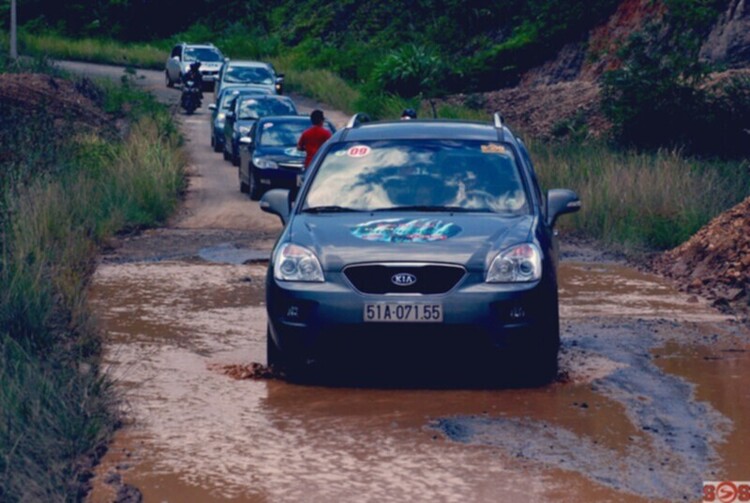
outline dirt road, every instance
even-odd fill
[[[128,426],[120,431],[102,465],[90,501],[112,501],[132,483],[148,501],[338,502],[363,501],[699,501],[702,481],[750,480],[750,391],[750,336],[746,329],[695,299],[676,292],[669,284],[584,249],[565,245],[560,282],[563,345],[560,379],[547,387],[529,390],[435,389],[387,387],[365,388],[292,385],[280,380],[247,378],[265,359],[264,260],[281,226],[239,192],[236,169],[210,150],[206,108],[191,117],[180,117],[192,165],[190,188],[185,205],[169,226],[126,240],[113,253],[102,255],[89,296],[105,330],[108,369],[126,398]],[[175,104],[180,92],[166,89],[158,72],[140,72],[142,82],[164,100]],[[119,77],[121,70],[78,66],[78,71],[104,71]],[[445,370],[460,378],[459,367]]]

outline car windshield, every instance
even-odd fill
[[[278,121],[268,120],[262,124],[258,142],[259,146],[274,147],[289,147],[296,146],[300,136],[310,125],[309,120],[299,121]],[[329,123],[325,125],[333,134],[333,128]]]
[[[221,109],[227,109],[231,108],[231,105],[233,100],[237,95],[237,93],[225,93],[222,95],[221,102]]]
[[[341,207],[365,211],[443,211],[472,211],[520,213],[529,211],[526,193],[517,164],[509,146],[496,142],[445,140],[391,140],[336,144],[327,153],[315,174],[302,208],[308,210],[318,207]]]
[[[272,115],[297,115],[296,109],[290,100],[263,99],[247,98],[240,102],[237,115],[239,120],[257,119],[261,117]]]
[[[224,81],[228,83],[242,83],[263,84],[270,85],[274,84],[273,76],[267,68],[259,67],[229,66],[224,77]]]
[[[221,54],[216,49],[206,48],[193,48],[189,47],[185,48],[183,58],[185,62],[193,61],[210,62],[219,62],[223,59]]]

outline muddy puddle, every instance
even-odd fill
[[[128,426],[120,431],[98,474],[136,486],[147,501],[313,501],[611,501],[698,500],[702,480],[745,479],[750,476],[747,435],[750,430],[750,402],[746,384],[750,376],[750,346],[743,328],[695,298],[677,293],[658,279],[615,264],[565,262],[561,268],[562,355],[559,381],[538,389],[389,389],[293,385],[263,374],[265,355],[264,265],[236,257],[237,249],[211,247],[204,260],[103,263],[96,272],[90,299],[107,333],[107,366],[124,395]],[[89,501],[113,501],[117,484],[98,483]]]

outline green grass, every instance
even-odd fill
[[[616,152],[605,145],[555,145],[532,142],[529,146],[542,184],[547,188],[560,187],[571,188],[578,193],[583,203],[580,213],[560,219],[559,226],[563,229],[578,232],[625,251],[638,251],[671,248],[685,241],[715,216],[743,200],[750,192],[750,173],[747,163],[725,163],[700,161],[684,157],[673,151],[660,151],[656,153]]]
[[[19,51],[25,54],[33,56],[43,56],[56,59],[75,60],[162,70],[169,53],[169,49],[166,44],[159,46],[148,44],[125,44],[111,40],[87,38],[79,39],[69,39],[53,34],[33,34],[22,31],[19,34]]]
[[[560,219],[560,226],[600,240],[609,245],[626,249],[668,248],[683,242],[714,216],[740,201],[750,193],[747,164],[699,162],[669,151],[651,154],[623,153],[601,144],[593,145],[578,142],[545,144],[532,142],[532,154],[545,187],[568,187],[578,191],[584,204],[583,210],[577,215]],[[314,98],[346,113],[365,112],[378,119],[396,119],[404,108],[416,108],[420,117],[430,117],[434,114],[430,105],[384,93],[360,89],[329,70],[303,68],[299,61],[300,55],[291,50],[281,55],[266,58],[263,54],[279,54],[278,40],[266,39],[249,41],[233,32],[221,37],[217,44],[232,58],[250,58],[269,59],[286,77],[287,89]],[[438,117],[489,121],[490,117],[482,111],[465,107],[441,105],[436,109]],[[47,45],[65,47],[82,51],[90,42],[94,47],[97,41],[82,41],[80,45],[51,36]],[[211,30],[204,28],[205,33],[186,33],[184,38],[209,39]],[[101,57],[109,62],[116,62],[105,50],[98,50]],[[135,47],[120,47],[124,51],[134,51]],[[162,58],[157,61],[159,69],[163,66]],[[71,52],[70,58],[81,58]],[[128,56],[129,61],[135,60],[135,56]]]
[[[117,399],[108,380],[99,373],[101,340],[87,307],[86,289],[99,243],[119,230],[159,224],[172,212],[184,187],[183,159],[178,148],[180,141],[168,112],[143,94],[134,104],[122,97],[137,94],[129,85],[108,88],[106,101],[127,105],[133,123],[125,140],[117,141],[91,133],[81,135],[71,126],[65,128],[68,134],[50,155],[33,160],[45,166],[25,165],[13,159],[16,176],[2,184],[0,194],[0,285],[0,409],[0,501],[63,501],[79,499],[80,475],[86,467],[78,463],[109,436],[117,420]],[[29,116],[13,125],[34,130],[40,117]],[[18,145],[33,151],[36,144]],[[32,142],[35,135],[18,135]],[[22,177],[24,167],[31,175]]]

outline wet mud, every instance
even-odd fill
[[[125,392],[133,423],[120,433],[113,447],[132,453],[124,470],[109,461],[100,470],[117,473],[142,491],[146,501],[181,501],[186,494],[204,501],[368,501],[397,500],[482,501],[490,499],[549,501],[640,501],[696,499],[702,481],[745,476],[750,468],[743,434],[750,429],[750,403],[742,383],[747,381],[750,356],[747,335],[735,321],[681,295],[657,279],[615,264],[563,263],[561,274],[561,306],[563,321],[560,380],[537,389],[407,389],[289,384],[265,367],[264,264],[214,263],[195,257],[185,261],[102,263],[95,277],[91,299],[107,329],[110,372]],[[459,363],[445,372],[461,372]]]

